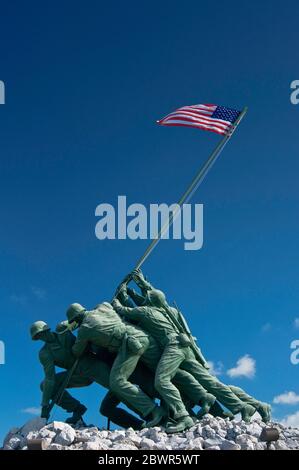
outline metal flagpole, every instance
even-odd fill
[[[142,256],[138,261],[134,269],[140,268],[158,243],[165,232],[172,224],[176,216],[184,203],[188,202],[199,186],[202,182],[209,171],[220,155],[225,146],[232,136],[236,129],[239,124],[245,115],[248,109],[246,106],[242,111],[233,125],[233,127],[229,134],[225,135],[218,144],[207,160],[197,173],[191,183],[178,202],[174,211],[170,215],[166,223],[162,227],[156,237],[152,240],[150,244]]]

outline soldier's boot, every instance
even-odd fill
[[[194,422],[192,418],[189,416],[185,416],[176,420],[176,424],[172,425],[170,425],[165,429],[166,433],[171,434],[181,432],[188,429],[193,426],[194,426]]]
[[[165,410],[160,406],[161,407],[156,406],[150,414],[150,415],[147,416],[145,427],[154,427],[158,425],[162,420],[165,416]]]
[[[209,393],[207,393],[204,400],[201,403],[201,408],[199,412],[198,411],[197,416],[199,419],[201,418],[210,411],[211,408],[214,404],[216,400],[216,397],[213,395]]]
[[[268,423],[271,419],[271,407],[270,405],[266,403],[260,402],[260,404],[256,407],[256,411],[261,415],[263,422]]]
[[[243,406],[240,411],[242,418],[246,423],[249,423],[251,418],[254,414],[256,411],[256,409],[252,406],[248,404],[247,404]]]
[[[78,423],[78,421],[82,419],[82,417],[87,410],[87,409],[84,405],[80,404],[73,412],[73,415],[65,421],[66,423],[70,424],[74,424]]]

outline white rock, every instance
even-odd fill
[[[188,430],[185,434],[187,440],[189,441],[195,438],[195,432]]]
[[[130,434],[128,437],[128,438],[131,442],[131,443],[137,447],[139,447],[139,446],[141,442],[142,438],[137,435],[138,434]]]
[[[108,439],[102,439],[100,440],[102,444],[108,447],[112,446],[112,441]]]
[[[30,440],[38,438],[39,432],[40,431],[33,431],[29,432],[27,436],[27,440]],[[43,429],[45,429],[44,427]],[[54,434],[55,436],[55,433]]]
[[[180,437],[181,436],[172,435],[169,440],[168,443],[173,449],[175,449],[179,447],[183,444],[186,444],[187,442],[186,438]]]
[[[262,431],[262,427],[256,422],[254,422],[246,426],[246,430],[247,434],[252,435],[258,438],[260,437]]]
[[[193,450],[202,450],[203,448],[204,439],[200,437],[197,437],[196,439],[190,440],[186,447],[186,449]]]
[[[149,439],[145,437],[143,437],[140,443],[140,448],[143,449],[153,449],[154,445],[155,447],[155,442],[151,439]]]
[[[131,445],[121,444],[120,445],[116,445],[110,448],[110,450],[137,450],[137,447]]]
[[[108,446],[104,444],[99,440],[98,441],[94,440],[95,441],[91,441],[83,443],[82,448],[85,450],[108,450],[109,448]]]
[[[242,434],[236,437],[236,443],[240,445],[242,450],[253,450],[255,449],[255,445],[253,444],[257,443],[257,439],[253,436],[249,436],[245,434]]]
[[[259,442],[254,445],[256,451],[257,450],[265,450],[266,448],[266,444],[262,442]]]
[[[227,430],[225,429],[220,428],[217,432],[216,437],[219,436],[222,438],[226,438],[227,434]]]
[[[233,426],[232,430],[236,436],[237,435],[242,434],[242,431],[240,426],[236,425],[234,426]]]
[[[241,450],[241,446],[232,441],[225,439],[224,439],[220,447],[221,450]]]
[[[22,448],[24,444],[24,438],[21,436],[20,436],[14,435],[16,436],[12,436],[9,441],[5,444],[4,449],[5,450],[16,450]]]
[[[53,426],[53,430],[56,429],[59,431],[54,440],[54,443],[64,446],[68,446],[72,444],[74,441],[76,437],[76,433],[74,429],[72,427],[65,423],[59,423],[64,426],[56,426],[58,425]]]
[[[202,436],[203,430],[203,426],[201,424],[197,424],[195,428],[192,428],[192,430],[193,431],[189,430],[191,433],[192,431],[194,435],[196,434],[198,436]]]
[[[115,438],[110,439],[113,443],[125,441],[126,440],[126,436],[124,435],[117,434],[115,437]]]
[[[50,430],[46,428],[42,428],[37,434],[37,438],[45,439],[49,439],[53,440],[55,438],[56,434],[55,432]],[[29,435],[27,437],[29,440]]]
[[[288,448],[291,449],[295,449],[299,448],[299,441],[295,439],[289,438],[287,438],[285,442]]]
[[[116,431],[113,433],[108,437],[113,443],[114,441],[118,442],[125,438],[126,434],[125,431]]]
[[[215,437],[213,438],[209,438],[204,441],[203,445],[206,449],[210,447],[221,446],[224,440],[225,439],[223,439],[219,437]]]
[[[173,450],[171,446],[164,441],[160,441],[162,442],[155,443],[153,449],[154,450]]]
[[[276,450],[289,450],[289,449],[285,441],[280,439],[274,443],[274,446]]]
[[[216,431],[213,429],[212,429],[210,425],[205,425],[202,429],[202,435],[204,439],[213,438],[216,436]]]
[[[48,446],[47,450],[64,450],[67,448],[63,446],[55,443],[52,443]]]
[[[149,429],[145,436],[146,437],[154,441],[154,442],[158,442],[161,440],[162,436],[165,437],[166,437],[166,433],[160,428],[159,427],[156,427]]]
[[[18,433],[19,429],[18,427],[14,427],[12,428],[11,428],[5,437],[3,443],[3,447],[5,447],[5,446],[12,437]]]
[[[226,420],[220,417],[217,417],[218,426],[223,429],[225,428],[226,430],[226,424],[227,424]]]

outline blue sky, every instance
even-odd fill
[[[6,365],[0,365],[1,393],[0,438],[11,426],[21,424],[31,416],[21,410],[39,406],[42,371],[37,359],[39,345],[31,342],[27,329],[34,320],[44,319],[53,326],[64,317],[69,302],[78,301],[91,308],[100,301],[110,299],[116,285],[132,267],[147,245],[145,240],[98,241],[94,235],[96,205],[103,202],[115,204],[118,195],[126,195],[129,203],[174,203],[220,138],[215,134],[184,128],[162,128],[154,122],[178,106],[199,103],[215,103],[236,108],[249,107],[247,116],[193,200],[204,205],[204,245],[201,251],[183,251],[183,241],[162,241],[143,268],[155,285],[165,290],[170,301],[175,300],[184,312],[206,356],[215,363],[222,362],[222,381],[238,384],[259,398],[269,402],[286,391],[298,392],[298,367],[290,364],[290,342],[299,337],[293,321],[299,316],[298,189],[298,127],[299,107],[290,103],[290,81],[299,79],[295,48],[298,41],[298,2],[290,1],[279,7],[270,1],[256,2],[186,2],[115,2],[109,5],[94,1],[83,2],[18,2],[2,4],[0,21],[1,77],[6,86],[6,104],[0,107],[1,139],[0,204],[0,267],[2,314],[0,338],[6,345]],[[73,393],[89,406],[86,421],[105,425],[97,410],[104,391],[94,386]],[[249,362],[250,377],[228,377],[227,372],[245,355],[257,362]],[[299,406],[279,404],[275,405],[275,416],[281,419],[298,411]],[[66,416],[58,411],[56,417]]]

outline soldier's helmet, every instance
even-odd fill
[[[81,313],[86,311],[86,310],[81,304],[77,303],[72,303],[68,308],[66,314],[68,321],[68,323],[70,323],[74,322],[79,315]]]
[[[36,340],[39,333],[50,330],[50,328],[47,323],[46,323],[43,321],[37,321],[33,323],[30,328],[30,332],[32,340]]]
[[[70,331],[70,325],[66,319],[65,321],[61,321],[61,322],[57,324],[55,331],[56,333],[61,334],[65,333],[66,331]]]
[[[151,305],[158,307],[162,307],[165,306],[166,302],[166,298],[164,293],[162,291],[155,289],[151,290],[149,290],[147,294],[147,299]]]

